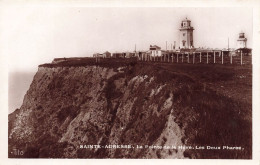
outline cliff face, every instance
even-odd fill
[[[245,109],[250,110],[250,105],[234,101],[230,98],[219,94],[204,85],[185,74],[176,72],[151,65],[142,65],[138,64],[119,67],[86,66],[72,67],[40,67],[34,78],[29,90],[26,94],[21,108],[9,115],[9,157],[38,157],[67,158],[202,158],[206,157],[211,158],[232,158],[250,158],[251,134],[247,131],[243,131],[237,136],[236,131],[242,126],[247,129],[251,129],[250,120],[243,119],[237,112],[244,113]],[[197,145],[227,145],[248,147],[243,151],[208,151],[185,150],[178,148],[179,146],[189,145],[193,147]],[[131,145],[131,149],[98,148],[90,149],[79,147],[83,145],[99,145],[104,146],[113,144],[126,145]],[[167,149],[137,148],[136,146],[176,146],[177,148]],[[12,149],[20,149],[25,153],[19,156],[11,154]],[[223,121],[226,126],[219,127],[217,122],[222,121],[222,115],[230,117],[223,117],[228,121]],[[238,136],[237,141],[231,139]],[[229,110],[224,114],[220,113]],[[207,129],[212,126],[212,130]]]

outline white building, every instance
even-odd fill
[[[103,53],[103,58],[111,58],[111,53],[107,51]]]
[[[152,57],[156,57],[161,56],[162,52],[161,51],[161,47],[160,47],[156,45],[152,45],[154,46],[150,45],[150,49],[151,55]]]
[[[191,21],[186,18],[187,19],[182,20],[181,24],[181,28],[179,29],[180,31],[180,46],[181,50],[183,48],[189,49],[194,47],[193,38],[193,32],[194,28],[191,25]]]
[[[246,48],[247,47],[246,42],[247,42],[247,38],[245,38],[245,35],[242,31],[240,34],[239,32],[239,37],[237,41],[237,49]]]

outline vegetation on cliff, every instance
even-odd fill
[[[227,158],[251,158],[252,144],[252,74],[251,66],[196,65],[160,63],[150,63],[131,61],[124,63],[119,61],[112,64],[106,63],[98,65],[76,65],[64,62],[63,64],[47,64],[41,65],[26,95],[22,107],[9,115],[9,157],[94,158]],[[190,149],[185,150],[177,149],[170,149],[166,151],[162,149],[139,149],[135,148],[127,149],[80,149],[79,144],[98,144],[102,145],[111,144],[152,145],[201,146],[236,146],[244,148],[240,150]],[[15,148],[23,150],[26,154],[18,156],[10,153]]]

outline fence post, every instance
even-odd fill
[[[192,53],[193,55],[192,63],[194,64],[194,60],[195,54],[194,52]]]
[[[230,54],[230,62],[232,65],[232,54]]]
[[[208,51],[207,53],[207,65],[208,63]]]
[[[222,65],[223,63],[223,56],[224,54],[222,50],[222,52]]]
[[[189,62],[189,53],[187,53],[188,57],[187,61],[188,59],[188,64]]]
[[[182,64],[183,62],[183,52],[182,54]]]
[[[215,63],[215,50],[214,52],[214,65]]]
[[[178,52],[177,54],[177,64],[178,62]]]
[[[241,49],[240,52],[241,50],[241,66],[243,63],[243,56],[242,58],[243,54]]]

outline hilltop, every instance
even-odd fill
[[[215,65],[196,64],[148,63],[131,59],[125,60],[117,59],[112,62],[104,61],[97,64],[95,60],[86,58],[85,61],[77,59],[54,63],[40,65],[31,85],[25,96],[23,105],[9,116],[9,157],[74,158],[202,158],[250,159],[252,155],[252,66],[226,65],[215,64]],[[220,146],[241,147],[241,149],[167,149],[148,149],[144,148],[116,149],[107,148],[85,149],[80,148],[81,144],[95,145],[99,144],[103,146],[111,144],[162,146],[166,145],[183,146],[207,146],[216,147]],[[24,151],[24,155],[17,156],[10,153],[14,147]]]

